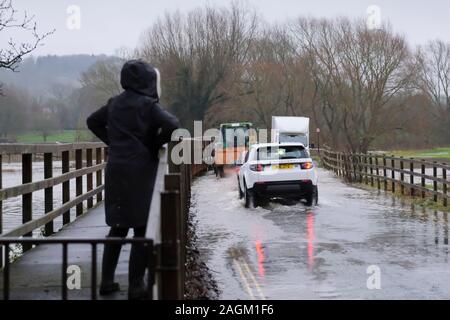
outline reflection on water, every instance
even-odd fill
[[[22,196],[11,198],[3,201],[3,232],[9,231],[17,227],[22,224]],[[22,163],[3,163],[2,174],[3,184],[3,188],[13,187],[22,184]],[[33,218],[37,218],[45,214],[44,193],[43,189],[32,194],[32,198]],[[43,162],[33,162],[32,181],[39,181],[44,179],[44,166]],[[62,205],[62,184],[53,187],[53,205],[55,209]],[[61,161],[54,161],[53,172],[53,177],[62,173]],[[70,199],[76,198],[75,179],[70,180]],[[57,231],[62,227],[62,217],[60,216],[54,220],[54,230]],[[83,192],[86,192],[86,175],[83,178]],[[71,211],[71,220],[74,220],[76,214],[74,208]],[[70,170],[75,170],[75,161],[70,162]],[[33,235],[37,236],[40,235],[40,230],[36,230]],[[96,184],[96,175],[93,174],[94,187]]]
[[[308,243],[307,247],[308,253],[308,266],[311,271],[314,265],[314,241],[315,237],[314,232],[314,216],[313,212],[309,211],[307,214],[307,239]]]
[[[258,262],[258,270],[259,274],[261,277],[265,277],[265,273],[264,262],[265,260],[264,249],[262,245],[261,241],[256,241],[256,250],[258,258],[257,260]]]
[[[328,172],[320,170],[320,205],[310,208],[298,203],[272,202],[262,208],[246,209],[239,197],[235,177],[217,180],[213,175],[197,179],[193,186],[193,194],[196,199],[196,219],[198,223],[199,247],[208,251],[206,262],[213,271],[223,292],[221,299],[249,299],[244,283],[230,264],[230,248],[239,248],[250,268],[254,270],[265,297],[279,299],[333,299],[337,298],[362,299],[448,298],[450,282],[441,280],[450,277],[448,253],[448,213],[438,212],[417,206],[382,191],[360,189],[344,184]],[[386,286],[380,291],[367,290],[367,267],[375,264],[381,268]]]

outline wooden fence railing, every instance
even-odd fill
[[[95,196],[98,202],[102,200],[103,183],[102,179],[106,156],[105,145],[101,143],[75,143],[73,144],[0,144],[0,237],[31,237],[34,230],[44,226],[44,236],[48,236],[54,233],[53,220],[62,215],[63,219],[63,225],[70,223],[70,209],[76,206],[76,215],[80,216],[83,212],[83,202],[86,201],[88,209],[93,207]],[[21,159],[21,166],[22,184],[5,188],[2,188],[2,157],[10,155],[19,155]],[[5,233],[3,231],[3,201],[18,196],[22,196],[22,224]],[[43,156],[44,174],[44,180],[33,181],[33,157]],[[40,190],[44,190],[44,215],[39,213],[40,217],[34,218],[38,213],[33,207],[33,193]],[[53,188],[62,184],[62,202],[60,207],[54,208]],[[71,179],[76,179],[76,195],[75,199],[70,199],[70,183]],[[57,158],[61,159],[62,170],[61,174],[56,174],[53,169],[54,161]],[[72,158],[75,162],[75,170],[70,171],[70,164]],[[83,177],[86,177],[86,189],[83,193]],[[94,188],[93,179],[94,173],[96,177],[96,185]],[[31,246],[23,246],[24,251],[28,250]],[[0,267],[2,264],[2,254],[0,254]],[[95,166],[94,162],[94,153],[95,155]]]
[[[399,192],[403,195],[408,195],[412,197],[432,198],[434,202],[441,202],[443,206],[448,207],[449,200],[448,187],[450,183],[448,179],[448,174],[450,167],[448,164],[429,161],[421,159],[398,157],[381,154],[370,153],[366,154],[356,154],[334,151],[328,148],[323,148],[320,154],[322,162],[325,168],[333,171],[338,175],[350,182],[364,183],[382,189],[386,191]]]
[[[70,222],[69,208],[77,207],[77,216],[83,213],[82,201],[87,201],[87,208],[93,207],[93,197],[97,195],[97,202],[102,201],[102,192],[104,188],[102,181],[102,172],[105,168],[107,151],[106,146],[100,143],[84,143],[80,144],[48,145],[0,145],[0,228],[2,214],[2,201],[13,197],[22,196],[23,224],[3,234],[0,229],[0,258],[3,245],[9,253],[9,244],[20,243],[25,251],[37,244],[63,244],[66,249],[64,257],[67,261],[67,248],[70,244],[83,243],[92,245],[94,258],[97,254],[97,246],[106,243],[105,239],[62,239],[26,239],[21,237],[31,237],[33,230],[45,225],[44,237],[53,234],[53,220],[57,217],[63,215],[64,225]],[[160,160],[157,179],[152,197],[152,201],[146,235],[145,239],[134,239],[138,241],[150,241],[155,250],[151,263],[154,266],[149,274],[151,278],[149,283],[154,284],[155,293],[150,296],[162,299],[183,299],[185,291],[185,279],[186,251],[192,179],[206,171],[208,167],[205,163],[176,165],[171,161],[170,152],[176,143],[171,143],[168,148],[163,148],[160,152]],[[1,180],[1,154],[22,154],[22,185],[2,189]],[[32,193],[39,190],[45,190],[45,214],[33,220]],[[32,155],[43,154],[44,158],[45,180],[32,182]],[[53,187],[62,183],[63,199],[62,207],[53,209]],[[53,177],[53,157],[61,155],[63,174]],[[193,139],[186,139],[185,143],[198,152],[202,152],[208,142],[204,141],[196,146]],[[76,198],[70,200],[70,189],[69,181],[76,178]],[[75,159],[76,171],[68,171],[71,158]],[[9,286],[3,286],[5,300],[9,297]],[[87,177],[86,190],[83,194],[83,176]],[[5,283],[9,283],[9,273],[4,271]],[[94,190],[92,176],[96,172],[96,187]],[[94,167],[92,156],[94,149],[96,156],[96,164]],[[96,298],[95,285],[93,284],[92,299]],[[96,269],[96,261],[92,260],[92,264],[94,273]],[[131,240],[123,239],[124,243],[130,243]],[[67,299],[67,294],[63,295],[63,299]],[[63,290],[66,282],[62,281]],[[9,270],[9,259],[7,264]]]

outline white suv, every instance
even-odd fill
[[[251,206],[258,206],[272,198],[285,198],[299,200],[306,200],[306,205],[311,206],[318,202],[318,176],[312,160],[304,145],[300,143],[286,143],[280,144],[274,143],[253,145],[247,153],[243,164],[238,173],[238,184],[240,199],[245,198],[245,205],[247,208]]]

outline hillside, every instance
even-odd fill
[[[110,59],[105,55],[69,55],[65,56],[54,56],[30,57],[23,60],[16,73],[9,70],[0,70],[0,83],[26,89],[31,94],[40,96],[44,96],[56,87],[62,87],[77,88],[80,86],[79,81],[80,75],[95,63],[101,60]]]

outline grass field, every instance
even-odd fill
[[[450,148],[434,148],[436,149],[416,150],[402,150],[392,151],[391,153],[397,156],[402,156],[406,158],[414,158],[435,159],[450,159]]]
[[[55,132],[49,135],[46,142],[66,142],[71,143],[79,141],[92,141],[92,135],[89,131],[66,130],[58,132]],[[31,132],[17,136],[17,142],[22,143],[41,143],[45,141],[41,133],[37,132]]]

